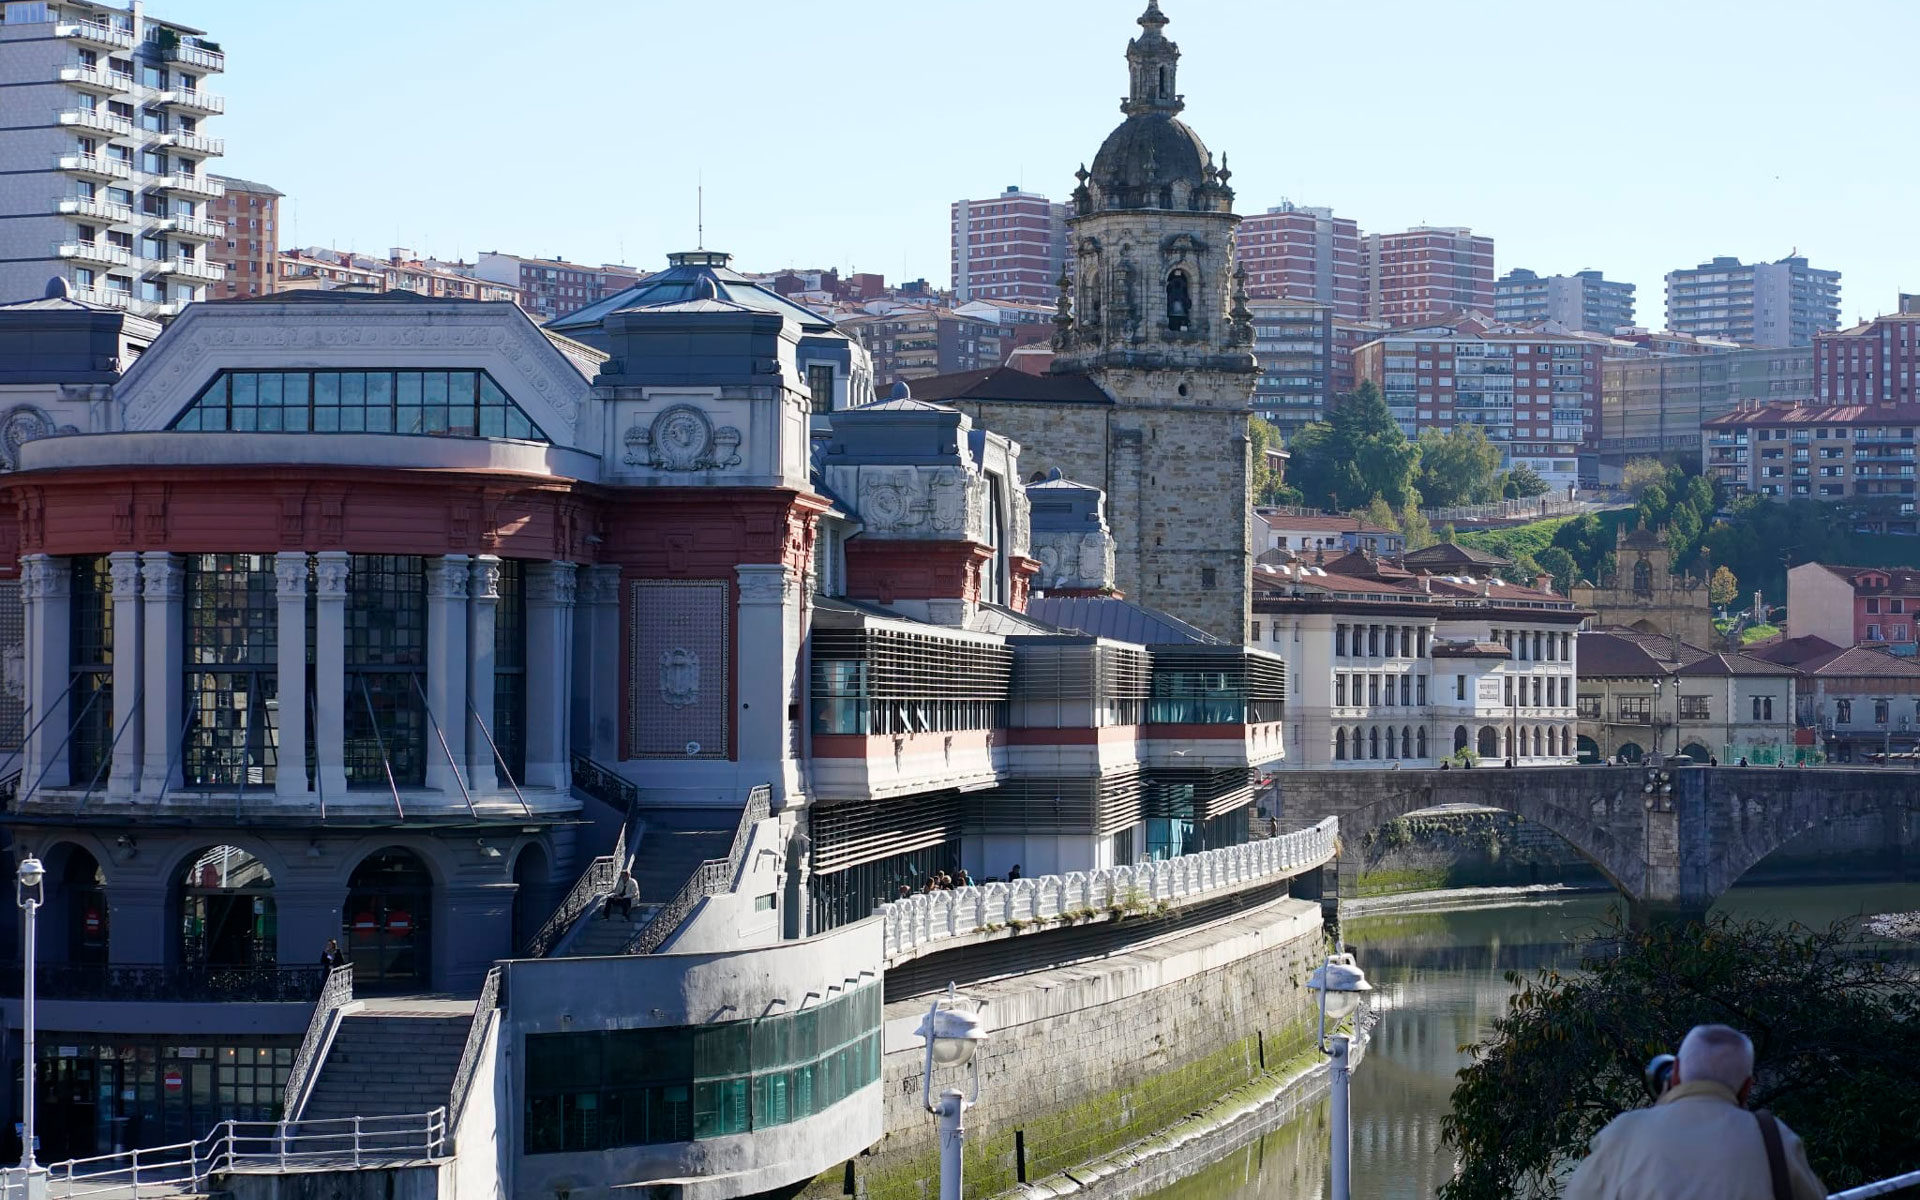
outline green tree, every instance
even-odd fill
[[[1327,420],[1301,429],[1294,437],[1290,468],[1295,484],[1310,503],[1342,511],[1364,508],[1375,496],[1384,498],[1390,508],[1401,508],[1413,498],[1418,452],[1393,419],[1377,386],[1364,381],[1354,392],[1342,394],[1330,405]]]
[[[1382,496],[1375,496],[1365,507],[1350,514],[1377,528],[1399,532],[1399,525],[1395,513]]]
[[[1405,550],[1417,550],[1435,544],[1438,539],[1421,509],[1410,502],[1400,510],[1398,524],[1405,541]]]
[[[1488,441],[1482,426],[1462,421],[1446,433],[1430,428],[1421,433],[1417,444],[1420,452],[1418,487],[1425,505],[1440,507],[1482,502],[1492,499],[1501,456],[1499,448]]]
[[[1739,597],[1739,584],[1736,576],[1724,564],[1715,569],[1709,581],[1709,599],[1714,606],[1725,607]]]
[[[1269,465],[1269,452],[1284,449],[1284,441],[1278,428],[1256,414],[1249,423],[1250,461],[1250,489],[1255,504],[1274,504],[1285,503],[1284,495],[1288,490],[1282,482],[1283,472]]]
[[[1519,462],[1506,475],[1507,486],[1511,488],[1513,498],[1527,498],[1542,495],[1550,490],[1550,484],[1528,465]]]
[[[1623,469],[1623,489],[1637,498],[1641,498],[1648,487],[1657,484],[1664,485],[1668,480],[1668,468],[1661,460],[1651,457],[1634,459],[1628,462]]]
[[[1590,1138],[1617,1113],[1646,1103],[1640,1072],[1652,1054],[1673,1050],[1688,1029],[1700,1023],[1730,1023],[1752,1036],[1756,1051],[1755,1107],[1769,1107],[1804,1139],[1812,1165],[1829,1187],[1838,1189],[1920,1168],[1920,991],[1912,984],[1910,964],[1883,961],[1842,925],[1820,932],[1719,917],[1704,924],[1662,925],[1643,933],[1612,926],[1584,945],[1579,973],[1544,970],[1531,979],[1508,973],[1519,990],[1459,1075],[1442,1136],[1459,1158],[1458,1174],[1440,1189],[1441,1200],[1471,1200],[1559,1194],[1563,1164],[1584,1156]]]
[[[1557,545],[1550,545],[1534,556],[1542,572],[1552,575],[1556,592],[1563,596],[1568,595],[1578,578],[1579,568],[1573,556],[1565,549]]]

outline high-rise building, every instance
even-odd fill
[[[1920,295],[1902,294],[1899,299],[1899,312],[1865,322],[1845,331],[1817,333],[1812,341],[1815,396],[1823,403],[1839,405],[1910,404],[1920,400]]]
[[[473,267],[474,277],[516,288],[523,298],[523,305],[534,318],[545,320],[569,314],[638,284],[640,273],[631,268],[612,265],[596,267],[561,260],[524,257],[493,251],[481,253]]]
[[[1602,480],[1617,481],[1627,461],[1637,457],[1663,454],[1698,463],[1702,445],[1701,425],[1706,421],[1730,411],[1745,401],[1799,401],[1812,395],[1812,351],[1808,348],[1744,348],[1725,340],[1637,334],[1629,338],[1604,338],[1600,411],[1596,439]]]
[[[1495,282],[1494,317],[1504,323],[1552,321],[1574,330],[1608,333],[1633,324],[1635,284],[1606,280],[1599,270],[1583,270],[1572,275],[1540,276],[1528,269],[1515,268]]]
[[[1475,235],[1465,227],[1419,227],[1398,233],[1365,235],[1362,245],[1362,267],[1366,288],[1366,317],[1399,326],[1431,323],[1459,311],[1472,310],[1491,315],[1494,310],[1494,243],[1491,237]]]
[[[1286,202],[1261,214],[1244,218],[1235,233],[1236,262],[1247,271],[1247,291],[1252,299],[1289,299],[1314,301],[1330,307],[1336,318],[1359,319],[1366,315],[1359,232],[1353,219],[1336,218],[1330,208],[1298,206]]]
[[[101,3],[33,2],[5,4],[0,24],[0,79],[7,80],[6,109],[12,118],[0,122],[0,252],[0,296],[38,295],[52,275],[65,278],[78,299],[152,316],[170,316],[226,277],[209,244],[224,241],[227,229],[210,218],[206,207],[223,193],[207,167],[224,152],[223,140],[207,135],[206,120],[225,111],[225,100],[203,85],[224,69],[224,54],[197,29],[146,15],[137,0],[124,10]]]
[[[208,219],[225,228],[225,237],[208,245],[208,257],[219,262],[225,269],[226,279],[208,288],[208,299],[222,299],[269,294],[275,290],[277,277],[278,202],[284,193],[263,183],[225,176],[214,176],[225,193],[208,204]]]
[[[1052,305],[1058,294],[1058,280],[1066,264],[1065,205],[1052,202],[1047,197],[1012,187],[992,199],[956,201],[951,207],[951,268],[955,298],[962,302],[978,299],[1009,300]]]
[[[1679,269],[1666,275],[1668,327],[1677,332],[1726,338],[1745,345],[1775,347],[1810,346],[1816,333],[1838,328],[1840,271],[1812,268],[1804,256],[1795,255],[1770,263],[1743,264],[1735,257],[1717,257],[1694,268]]]
[[[1331,394],[1334,314],[1330,305],[1304,299],[1269,299],[1252,301],[1255,357],[1260,367],[1251,404],[1256,413],[1289,436],[1302,426],[1323,419]]]
[[[1862,507],[1848,517],[1853,527],[1865,532],[1916,532],[1915,428],[1920,428],[1920,405],[1875,406],[1749,402],[1703,423],[1707,474],[1735,492],[1752,493],[1780,500],[1805,499],[1862,501]]]

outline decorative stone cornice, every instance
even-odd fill
[[[782,605],[795,586],[795,578],[783,564],[767,565],[742,565],[736,567],[740,604],[745,605]]]
[[[618,604],[620,596],[621,568],[616,565],[597,565],[586,568],[577,574],[579,603],[591,605],[600,604]]]
[[[109,571],[113,598],[118,599],[132,599],[140,596],[141,570],[138,553],[129,551],[109,553]]]
[[[468,597],[469,585],[469,561],[466,555],[448,555],[437,560],[429,560],[425,573],[426,593],[430,599],[463,600]]]
[[[470,568],[469,595],[471,599],[496,603],[500,597],[500,584],[502,573],[500,558],[493,555],[481,555],[474,558]]]
[[[344,600],[347,595],[350,571],[350,555],[344,551],[320,551],[315,554],[315,593],[321,600]]]
[[[177,600],[184,595],[184,572],[178,558],[169,554],[157,552],[145,552],[142,556],[141,568],[145,595],[149,599]]]
[[[303,599],[307,593],[308,571],[307,555],[299,552],[283,552],[276,555],[274,567],[277,598],[281,600]]]
[[[575,576],[578,565],[570,562],[551,562],[532,566],[526,573],[526,597],[529,604],[537,604],[570,607],[575,603],[577,591]]]

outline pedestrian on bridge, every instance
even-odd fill
[[[1766,1111],[1747,1112],[1744,1107],[1754,1085],[1752,1044],[1746,1036],[1726,1025],[1701,1025],[1691,1030],[1682,1042],[1669,1086],[1652,1106],[1622,1113],[1593,1138],[1589,1156],[1578,1166],[1563,1195],[1570,1200],[1824,1200],[1828,1191],[1811,1169],[1801,1139]]]

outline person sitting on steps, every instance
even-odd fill
[[[609,896],[603,908],[601,919],[610,919],[617,905],[622,916],[631,922],[633,904],[638,896],[638,885],[630,870],[623,867],[613,891]]]

